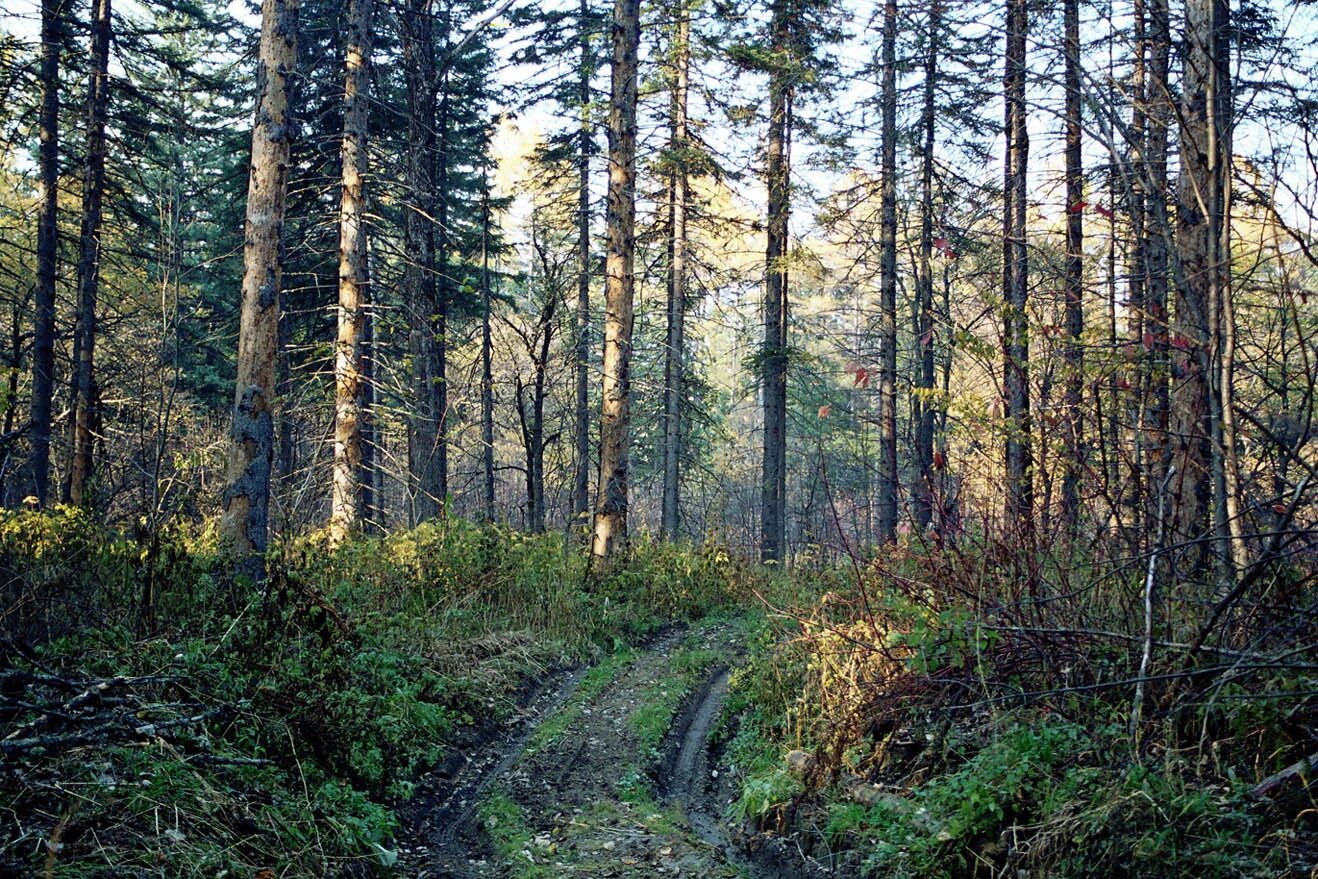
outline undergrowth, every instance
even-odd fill
[[[692,619],[745,601],[755,574],[717,547],[683,548],[636,540],[628,564],[603,581],[589,576],[583,556],[559,534],[534,536],[450,519],[384,538],[360,539],[329,553],[320,538],[292,541],[271,553],[266,592],[234,595],[224,587],[210,532],[129,535],[106,532],[72,509],[49,514],[21,513],[0,522],[0,569],[7,575],[0,736],[6,748],[0,779],[0,876],[100,877],[145,875],[314,877],[385,872],[394,861],[395,807],[408,797],[415,777],[440,759],[458,727],[491,722],[515,707],[522,683],[550,667],[609,655],[673,619]]]
[[[1136,691],[1142,641],[1137,588],[1120,570],[1073,558],[1027,554],[986,541],[948,551],[905,544],[846,577],[833,573],[807,597],[769,618],[746,666],[733,678],[728,752],[744,776],[732,813],[762,830],[797,834],[800,844],[844,873],[893,877],[1046,876],[1309,876],[1318,862],[1318,810],[1302,782],[1278,796],[1259,796],[1256,786],[1314,750],[1317,639],[1312,620],[1294,609],[1311,605],[1313,576],[1301,566],[1279,571],[1272,595],[1286,606],[1228,616],[1193,658],[1184,638],[1207,624],[1190,586],[1177,583],[1160,606],[1146,688]]]

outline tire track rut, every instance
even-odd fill
[[[544,684],[511,728],[488,732],[468,749],[466,758],[453,757],[419,785],[401,841],[396,874],[416,879],[536,879],[573,876],[600,879],[681,876],[708,879],[767,879],[808,874],[777,868],[746,857],[722,819],[734,786],[710,746],[740,651],[727,626],[718,626],[693,633],[671,629],[637,652],[604,685],[580,688],[583,671],[564,672]],[[666,711],[660,705],[676,706],[657,751],[640,739],[644,712]],[[675,662],[691,653],[717,657],[689,692],[690,676],[676,673]],[[488,814],[484,825],[475,818],[484,797],[498,797],[506,806],[501,818]]]

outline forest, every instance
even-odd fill
[[[1273,0],[112,0],[4,0],[0,50],[0,879],[495,877],[1313,877],[1318,863],[1318,1]]]

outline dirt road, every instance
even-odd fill
[[[564,671],[548,677],[513,723],[487,733],[425,779],[413,800],[399,848],[399,875],[421,879],[507,877],[760,877],[803,874],[750,863],[737,845],[723,815],[735,786],[710,749],[710,736],[719,722],[731,670],[742,654],[734,626],[717,625],[691,631],[671,630],[644,647],[614,655],[588,671]]]

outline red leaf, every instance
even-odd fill
[[[1070,206],[1069,211],[1071,213],[1082,213],[1088,205],[1088,203],[1084,201],[1080,201]]]
[[[831,410],[831,404],[826,404],[819,407],[818,413],[818,417],[822,419],[828,416]]]
[[[855,373],[854,386],[859,387],[869,387],[869,372],[863,367],[857,367]]]
[[[1282,503],[1275,503],[1272,508],[1273,512],[1279,515],[1284,515],[1287,511],[1288,508],[1286,504]]]
[[[1113,211],[1105,206],[1096,204],[1094,207],[1096,212],[1101,216],[1108,219],[1113,219],[1114,215]]]
[[[1190,351],[1192,347],[1190,340],[1186,337],[1180,334],[1176,334],[1170,339],[1170,344],[1177,349],[1184,351]]]
[[[934,239],[933,244],[946,258],[951,259],[957,258],[957,253],[951,248],[947,239],[943,237]]]

